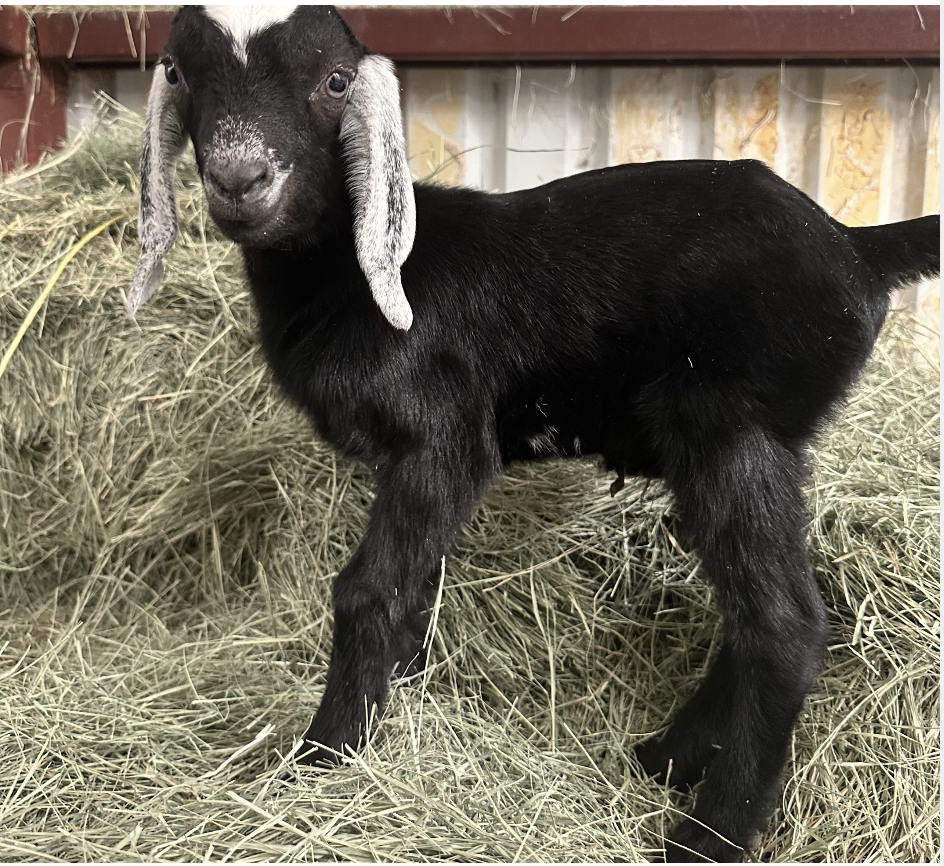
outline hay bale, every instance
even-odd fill
[[[0,377],[0,739],[0,859],[73,861],[312,860],[608,861],[646,858],[691,800],[644,779],[630,757],[632,744],[660,728],[694,687],[720,638],[719,619],[688,541],[660,484],[631,483],[613,500],[592,464],[553,462],[515,469],[488,494],[448,559],[429,676],[397,686],[367,751],[333,773],[280,782],[282,762],[321,696],[329,649],[331,580],[354,550],[372,500],[365,469],[338,458],[273,390],[259,355],[238,253],[209,223],[191,160],[180,171],[181,232],[163,289],[134,323],[124,316],[123,297],[134,267],[138,118],[110,120],[58,164],[0,186],[0,343],[7,348],[59,260],[82,235],[118,214],[122,218],[77,253]],[[759,856],[796,861],[921,861],[938,858],[939,473],[937,372],[916,361],[905,328],[888,327],[860,387],[813,452],[809,485],[813,562],[829,604],[832,636],[824,667],[796,730],[780,808]]]

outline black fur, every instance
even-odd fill
[[[939,272],[939,216],[872,229],[847,229],[760,163],[696,161],[630,165],[589,172],[523,192],[500,195],[416,185],[417,237],[401,277],[416,318],[410,331],[394,330],[376,307],[357,263],[341,153],[332,138],[338,125],[285,111],[290,148],[305,143],[313,157],[295,156],[302,181],[279,213],[280,237],[268,245],[241,228],[247,274],[258,309],[263,347],[276,380],[336,448],[375,469],[377,493],[365,539],[336,582],[334,646],[324,698],[305,739],[314,747],[302,760],[325,763],[362,740],[366,708],[382,704],[391,672],[413,663],[425,632],[431,594],[452,539],[484,490],[509,461],[598,453],[615,472],[665,478],[696,540],[724,618],[724,646],[704,682],[662,739],[644,744],[637,752],[645,771],[680,785],[704,781],[692,817],[673,832],[666,858],[735,860],[763,829],[773,807],[793,725],[820,665],[826,630],[824,607],[807,562],[801,483],[805,446],[859,374],[883,323],[890,291],[903,279]],[[220,102],[194,69],[217,58],[209,36],[200,44],[211,55],[189,60],[186,30],[198,27],[194,11],[171,41],[193,98]],[[330,50],[359,58],[357,41],[320,19],[327,32],[313,80],[331,65]],[[191,104],[186,120],[199,155],[209,119]],[[273,50],[288,39],[281,24],[268,38]],[[283,93],[266,101],[268,114],[291,99]],[[289,87],[276,72],[265,73],[264,84]],[[226,110],[239,100],[231,83]]]

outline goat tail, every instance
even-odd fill
[[[941,226],[939,214],[896,223],[872,227],[856,227],[847,229],[854,244],[871,267],[879,274],[888,289],[896,288],[903,283],[940,274]]]

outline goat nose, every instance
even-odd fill
[[[245,199],[250,193],[263,189],[268,176],[268,164],[263,160],[255,160],[235,159],[233,160],[213,160],[207,167],[210,177],[221,193],[234,200]]]

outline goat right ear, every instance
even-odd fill
[[[341,137],[347,162],[347,184],[354,211],[354,229],[357,258],[375,301],[386,318],[396,329],[409,330],[413,320],[413,313],[402,287],[400,267],[411,251],[415,234],[415,206],[412,180],[407,160],[400,107],[399,86],[391,61],[379,55],[367,54],[360,61],[341,123]]]
[[[138,309],[159,287],[164,273],[163,258],[173,245],[177,231],[177,214],[173,189],[175,161],[185,142],[179,103],[183,85],[171,85],[166,78],[164,65],[159,63],[154,71],[147,107],[140,168],[140,204],[138,228],[140,250],[138,263],[126,301],[126,309],[129,316],[134,317]]]

